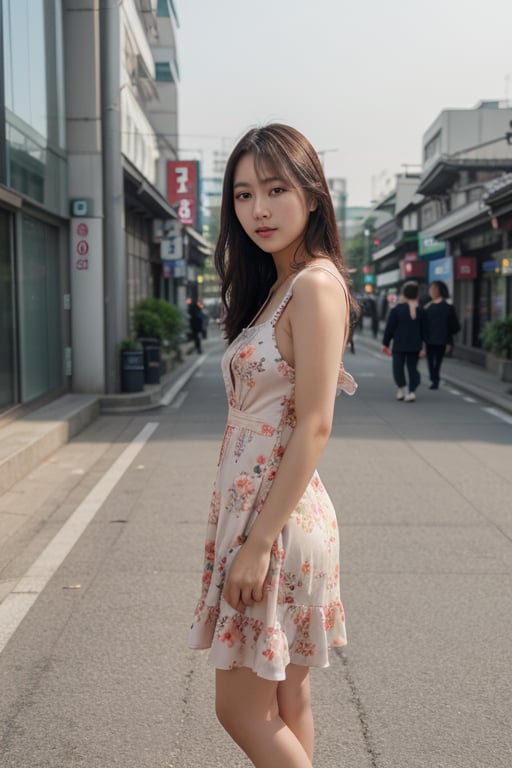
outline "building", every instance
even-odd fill
[[[396,175],[394,189],[375,205],[375,213],[387,214],[387,219],[372,228],[371,261],[373,266],[375,291],[383,303],[385,299],[394,300],[403,282],[408,279],[422,279],[426,277],[425,266],[418,261],[418,219],[417,206],[420,199],[417,193],[419,174],[409,173]]]
[[[0,410],[4,413],[70,391],[99,393],[119,391],[119,344],[129,334],[133,304],[149,295],[185,303],[210,246],[193,225],[181,222],[167,195],[168,163],[178,162],[178,70],[176,46],[177,14],[171,0],[5,0],[0,5],[0,152]],[[171,253],[171,242],[180,247]]]
[[[331,195],[338,231],[342,242],[342,244],[345,238],[346,216],[347,190],[346,180],[342,178],[328,178],[327,182]]]
[[[494,193],[500,189],[502,178],[512,171],[512,148],[506,136],[512,114],[512,109],[502,107],[496,102],[483,102],[472,110],[445,110],[424,134],[424,166],[418,189],[423,198],[419,213],[420,217],[419,250],[420,259],[428,263],[428,280],[441,279],[447,283],[461,320],[462,330],[458,338],[459,353],[475,360],[482,358],[475,351],[481,347],[481,333],[485,323],[512,312],[512,288],[507,266],[502,266],[510,244],[507,219],[493,218],[492,202]]]
[[[374,280],[377,297],[394,301],[405,279],[417,279],[423,287],[424,297],[426,285],[434,280],[443,280],[448,286],[463,327],[457,339],[457,355],[482,363],[485,357],[481,349],[481,334],[485,323],[512,313],[512,244],[510,210],[510,179],[512,172],[512,133],[507,130],[511,124],[512,109],[487,101],[470,110],[444,110],[428,128],[423,137],[423,165],[421,174],[402,174],[396,177],[395,187],[376,204],[374,211],[385,214],[387,218],[367,230],[372,243],[371,259],[374,275],[366,275],[365,280]]]

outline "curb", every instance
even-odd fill
[[[27,475],[49,456],[96,419],[99,412],[98,398],[95,396],[67,394],[31,413],[22,419],[12,422],[1,430],[0,487],[0,496],[16,483]]]
[[[184,362],[164,377],[159,385],[148,386],[143,393],[111,395],[84,395],[68,393],[22,418],[12,422],[0,430],[0,496],[35,469],[47,458],[91,423],[100,415],[133,413],[156,409],[170,404],[197,370],[222,341],[213,338],[209,350],[196,359]]]

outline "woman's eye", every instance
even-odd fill
[[[285,191],[283,188],[279,187],[274,187],[276,188],[272,188],[271,193],[273,195],[278,195]]]
[[[236,200],[247,200],[250,198],[250,194],[247,192],[240,192],[242,193],[238,193],[235,197]]]

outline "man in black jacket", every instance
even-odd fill
[[[414,402],[416,398],[415,392],[420,383],[420,375],[418,371],[418,360],[420,356],[424,356],[423,346],[426,336],[426,318],[425,311],[418,306],[419,283],[411,281],[404,284],[402,291],[402,300],[392,309],[389,314],[384,333],[382,352],[393,356],[393,376],[398,389],[396,399],[408,402]],[[405,368],[407,368],[408,382],[408,394],[403,393],[406,383]],[[393,339],[392,351],[389,345]]]
[[[454,306],[448,303],[449,293],[447,286],[443,281],[433,281],[429,288],[429,295],[432,301],[426,306],[427,324],[426,351],[430,378],[431,382],[430,389],[438,389],[440,380],[440,369],[446,351],[450,350],[453,343],[453,336],[461,330]]]

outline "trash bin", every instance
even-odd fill
[[[159,339],[147,338],[142,338],[138,340],[142,344],[144,352],[144,382],[147,384],[159,384],[161,375],[161,351]]]
[[[143,350],[121,350],[121,388],[122,392],[138,392],[143,390],[144,386],[144,354]]]

